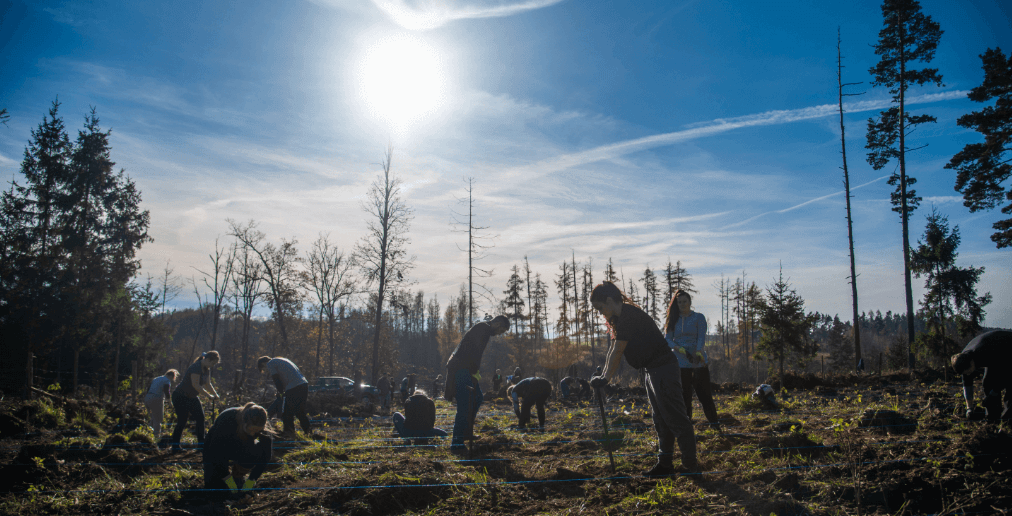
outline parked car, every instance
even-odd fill
[[[380,393],[379,389],[373,386],[363,383],[356,386],[353,380],[346,377],[338,377],[318,377],[316,383],[309,386],[309,392],[341,393],[364,404],[377,403],[380,399]]]

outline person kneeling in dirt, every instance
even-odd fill
[[[283,398],[282,404],[283,438],[292,439],[296,436],[294,421],[297,417],[304,432],[309,436],[311,425],[307,412],[306,403],[308,396],[308,382],[296,365],[286,358],[262,356],[258,360],[258,370],[271,378],[277,390],[278,396]]]
[[[399,436],[406,439],[415,439],[415,444],[427,444],[430,437],[444,437],[448,435],[446,431],[434,427],[435,419],[435,406],[433,401],[428,397],[424,391],[419,389],[404,403],[404,413],[396,412],[392,418],[395,429]]]
[[[780,408],[776,400],[774,388],[767,384],[761,384],[751,395],[752,400],[760,401],[765,409],[774,410]]]
[[[228,490],[233,494],[252,490],[258,480],[272,459],[272,439],[266,428],[267,418],[267,410],[249,401],[245,406],[229,408],[222,412],[214,422],[207,435],[203,452],[203,464],[205,489]]]
[[[961,375],[964,397],[967,408],[966,416],[969,420],[975,417],[973,398],[973,381],[979,371],[983,370],[982,386],[985,396],[982,402],[988,421],[1007,420],[1012,416],[1012,379],[1007,370],[1012,364],[1012,331],[996,330],[979,335],[969,342],[962,352],[952,356],[951,361],[956,373]],[[1007,390],[1002,403],[1002,390]]]
[[[560,381],[560,391],[563,400],[569,400],[571,392],[575,390],[579,386],[577,379],[571,376],[567,376]]]
[[[545,427],[545,404],[552,392],[552,386],[549,380],[538,377],[530,377],[522,380],[507,389],[507,395],[512,401],[514,411],[518,418],[518,425],[519,429],[525,429],[531,418],[531,407],[536,405],[540,429],[543,431]]]
[[[480,378],[479,368],[483,353],[491,337],[505,333],[511,324],[506,316],[500,315],[488,322],[478,322],[464,336],[446,363],[447,379],[444,397],[447,401],[456,401],[456,410],[450,451],[461,451],[465,449],[464,440],[472,438],[474,418],[483,400],[482,392],[479,384]]]

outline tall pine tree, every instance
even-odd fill
[[[885,0],[881,7],[885,23],[874,50],[881,60],[868,72],[874,77],[872,85],[887,87],[892,95],[893,106],[879,114],[878,120],[869,118],[867,136],[868,161],[877,171],[894,159],[898,161],[897,171],[892,174],[888,182],[897,188],[890,196],[894,209],[901,216],[905,290],[908,327],[908,344],[912,345],[914,337],[914,309],[910,268],[909,215],[918,206],[920,199],[911,187],[917,181],[906,174],[907,137],[916,125],[936,121],[935,117],[928,115],[910,115],[906,109],[906,93],[911,86],[932,83],[942,87],[942,77],[936,68],[915,69],[913,65],[918,62],[929,63],[933,58],[942,33],[938,24],[921,12],[920,4],[915,0]],[[908,367],[913,368],[913,356],[911,352]]]

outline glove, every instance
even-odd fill
[[[606,386],[608,383],[608,379],[603,376],[593,376],[590,381],[590,385],[594,388],[600,388]]]
[[[238,488],[234,478],[230,475],[226,477],[225,476],[224,481],[227,486],[233,493],[236,492],[237,488]]]
[[[242,489],[242,491],[248,491],[252,489],[255,485],[256,481],[249,479],[247,479],[244,483]]]
[[[678,350],[677,351],[683,355],[689,356],[685,348],[684,347],[680,347],[676,349]]]
[[[701,363],[705,361],[704,354],[703,356],[702,352],[696,352],[696,355],[695,355],[698,359],[697,361]]]

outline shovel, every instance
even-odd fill
[[[602,389],[599,387],[595,389],[598,398],[603,427],[604,431],[604,434],[607,438],[608,434],[607,420],[605,412]],[[609,448],[608,453],[611,466],[612,473],[616,472],[615,471],[615,465],[612,452]]]

